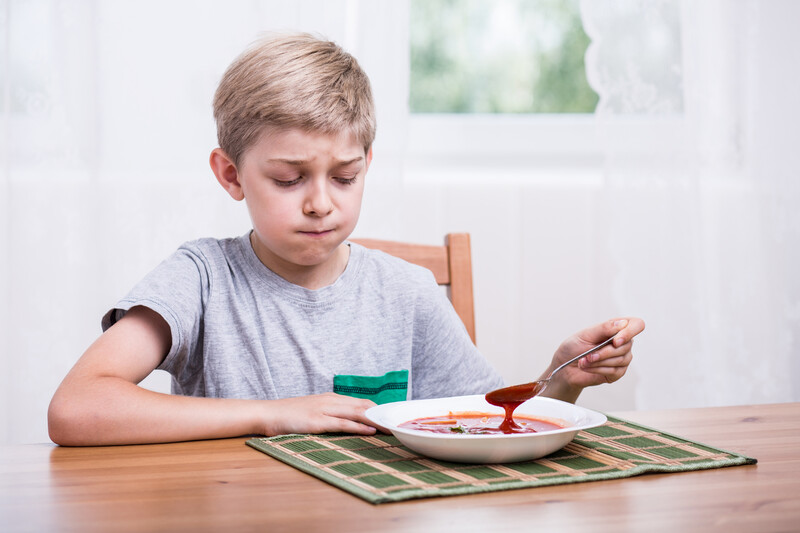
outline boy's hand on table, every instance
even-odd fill
[[[269,401],[269,412],[264,423],[264,428],[258,432],[268,436],[295,433],[350,433],[368,435],[374,434],[376,430],[365,416],[365,411],[376,404],[369,400],[350,397],[329,392],[322,394]]]
[[[574,402],[583,388],[604,383],[612,383],[620,379],[625,374],[632,359],[632,350],[633,338],[644,330],[645,325],[642,319],[634,317],[625,317],[612,319],[585,329],[567,338],[559,347],[554,355],[550,366],[542,376],[546,377],[556,367],[614,335],[612,343],[591,354],[574,364],[563,369],[555,376],[543,395]]]

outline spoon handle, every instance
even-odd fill
[[[608,344],[613,340],[614,335],[606,340],[564,363],[551,372],[547,379],[548,380],[555,374],[562,369],[567,366],[573,363]]]

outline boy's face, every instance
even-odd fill
[[[237,169],[219,148],[212,153],[211,164],[220,182],[234,199],[246,201],[253,225],[251,241],[258,257],[265,265],[288,281],[313,289],[331,284],[345,268],[350,250],[341,244],[351,234],[358,220],[364,187],[364,180],[372,155],[349,133],[336,136],[307,132],[296,129],[280,130],[267,128],[254,145],[245,152]]]

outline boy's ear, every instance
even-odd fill
[[[225,152],[220,148],[215,148],[211,153],[209,163],[218,181],[234,200],[240,201],[244,199],[244,195],[238,174],[238,170],[233,162]]]

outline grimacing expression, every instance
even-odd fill
[[[281,130],[267,129],[253,146],[245,152],[238,170],[239,193],[229,192],[235,199],[245,199],[253,225],[253,247],[260,260],[272,270],[291,281],[293,271],[332,268],[334,263],[341,263],[344,250],[339,247],[352,232],[358,220],[363,194],[365,177],[371,158],[371,151],[365,152],[364,146],[351,134],[330,135],[303,131],[298,129]]]

